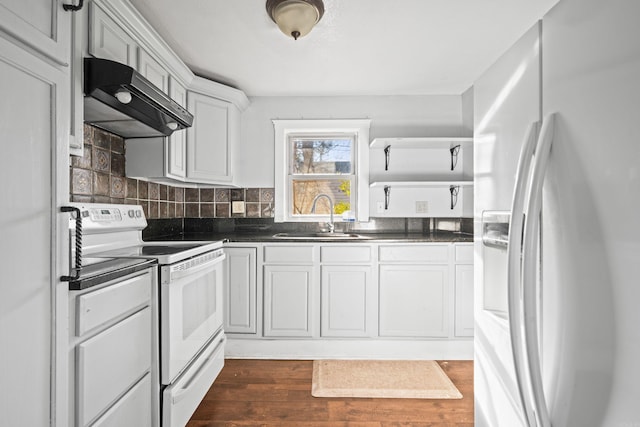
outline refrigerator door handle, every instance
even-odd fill
[[[523,411],[528,421],[528,425],[533,426],[535,421],[534,412],[532,405],[531,388],[527,374],[522,315],[522,291],[521,256],[524,220],[524,207],[530,180],[530,171],[538,136],[539,122],[530,123],[527,129],[518,162],[514,192],[512,200],[507,249],[508,307],[510,336],[512,343],[511,347],[514,364],[519,396]]]
[[[540,219],[542,204],[542,190],[554,135],[555,114],[551,113],[544,118],[532,167],[530,189],[524,227],[522,263],[524,332],[528,373],[531,383],[536,421],[536,427],[551,427],[550,417],[544,394],[542,379],[538,329],[537,286],[536,282],[538,265],[538,250]]]

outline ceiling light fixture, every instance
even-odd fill
[[[304,36],[310,32],[314,26],[322,17],[324,13],[324,5],[322,0],[267,0],[266,5],[267,12],[271,18],[278,26],[283,33],[290,36],[296,40],[300,37]]]

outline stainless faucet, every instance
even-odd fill
[[[317,201],[322,197],[326,197],[328,201],[330,206],[330,221],[328,224],[329,228],[329,232],[332,233],[334,232],[334,207],[332,199],[327,194],[321,193],[323,194],[318,194],[314,199],[312,204],[311,213],[315,213]]]

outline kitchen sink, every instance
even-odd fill
[[[293,232],[291,233],[286,232],[282,233],[273,234],[273,238],[287,240],[344,240],[365,239],[369,237],[358,234],[351,233],[331,232]]]

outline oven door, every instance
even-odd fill
[[[223,320],[222,311],[224,254],[222,250],[216,250],[161,268],[160,294],[161,298],[161,383],[165,385],[172,384],[177,377],[217,333],[222,328]]]

